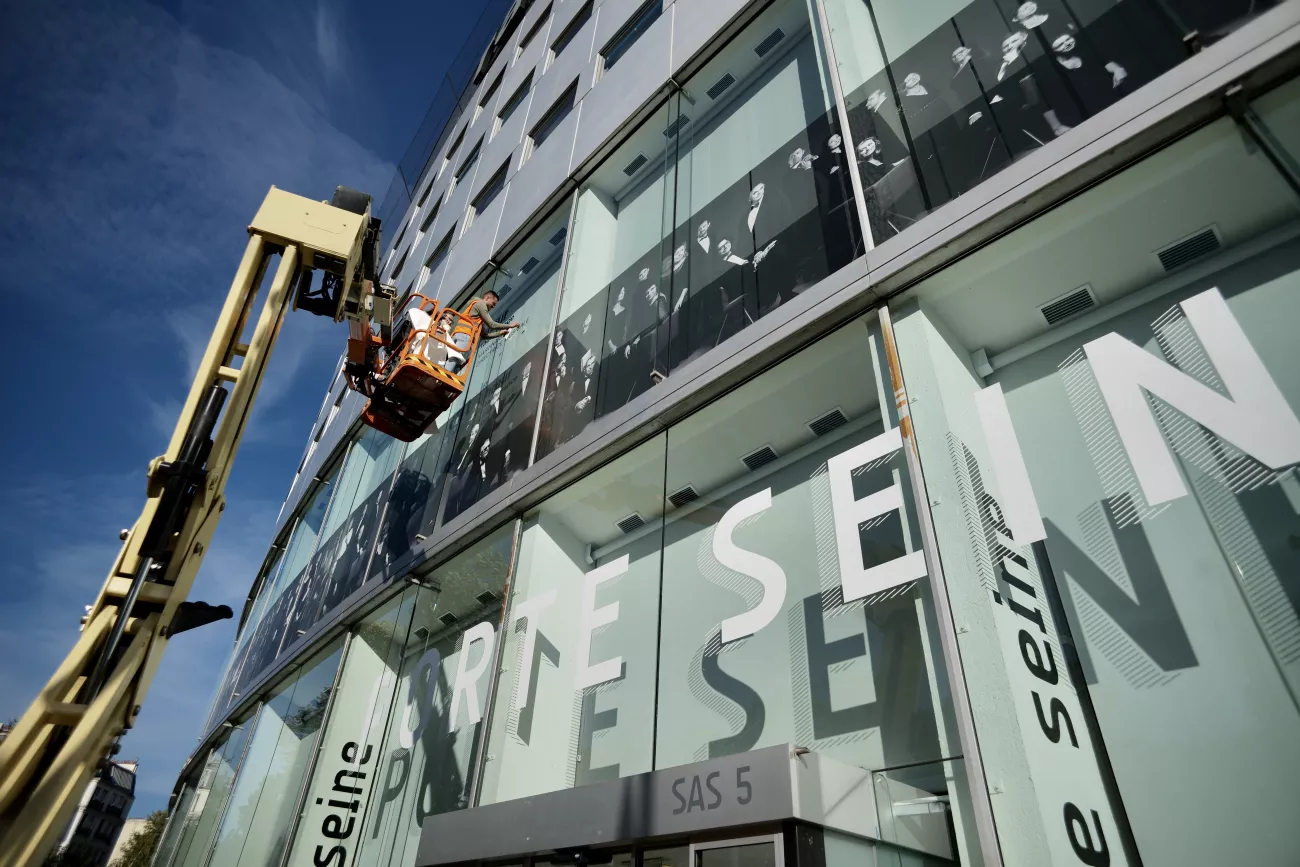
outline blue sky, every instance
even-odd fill
[[[452,59],[479,13],[482,2],[322,0],[113,0],[48,0],[0,5],[0,296],[6,308],[0,435],[0,660],[0,720],[20,715],[75,639],[83,606],[92,601],[118,548],[117,531],[133,523],[143,503],[145,465],[163,448],[243,249],[246,226],[270,184],[315,198],[328,198],[338,183],[382,194]],[[270,539],[273,525],[345,339],[346,327],[300,313],[288,317],[227,490],[228,507],[191,598],[240,607]],[[134,816],[165,807],[177,771],[192,748],[234,633],[232,620],[185,634],[172,641],[136,727],[121,754],[142,761]]]

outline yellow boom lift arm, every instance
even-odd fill
[[[339,187],[331,204],[314,201],[272,187],[249,227],[247,247],[165,453],[149,464],[145,508],[131,529],[122,531],[123,545],[94,604],[88,607],[77,642],[0,747],[0,867],[36,867],[49,855],[70,819],[85,787],[135,721],[170,636],[232,615],[230,608],[186,600],[225,507],[224,490],[270,356],[289,308],[349,321],[348,383],[371,398],[362,418],[367,424],[412,440],[463,390],[465,369],[457,376],[429,363],[422,350],[432,338],[425,329],[392,341],[394,290],[377,282],[380,230],[367,194]],[[249,337],[245,338],[268,267],[275,256],[280,258]],[[471,345],[459,349],[472,355],[479,333],[466,319]],[[432,304],[433,317],[447,314]]]

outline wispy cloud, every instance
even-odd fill
[[[23,303],[58,327],[32,375],[45,400],[58,402],[60,424],[31,424],[5,450],[20,459],[0,492],[0,541],[8,552],[0,576],[8,601],[0,617],[0,655],[18,664],[0,665],[0,717],[20,714],[75,639],[83,606],[92,601],[118,549],[117,531],[136,519],[144,499],[144,462],[163,448],[247,240],[243,229],[270,185],[325,199],[337,183],[378,192],[387,186],[393,167],[331,123],[320,110],[323,71],[347,74],[336,5],[321,9],[313,40],[281,47],[296,52],[297,77],[199,39],[157,4],[136,0],[105,4],[71,1],[16,7],[4,13],[10,36],[0,57],[7,120],[0,127],[0,171],[8,206],[0,210],[0,246],[7,260],[0,291],[10,305]],[[272,360],[227,496],[229,505],[191,597],[239,609],[269,542],[274,520],[343,339],[339,325],[300,314],[289,318]],[[233,637],[233,623],[223,623],[184,634],[171,643],[137,727],[123,749],[142,758],[137,811],[160,808],[195,737]],[[221,4],[186,3],[185,7],[221,14]],[[285,81],[313,81],[306,96]]]

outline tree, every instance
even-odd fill
[[[159,810],[148,815],[144,826],[125,845],[118,859],[113,862],[109,867],[149,867],[162,836],[167,820],[167,811]]]

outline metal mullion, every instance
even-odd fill
[[[809,0],[814,7],[813,14],[817,18],[825,53],[825,59],[832,88],[839,125],[861,230],[867,252],[873,250],[875,245],[868,217],[865,194],[856,157],[856,145],[852,136],[848,113],[839,74],[839,67],[824,0]]]
[[[976,829],[986,867],[1002,867],[1003,863],[987,778],[984,769],[955,626],[955,621],[931,515],[928,498],[911,420],[908,400],[888,307],[882,306],[877,311],[896,404],[905,457],[909,472],[928,574],[934,588],[933,596],[937,621],[962,755],[968,769],[967,780],[979,783],[969,786]]]
[[[539,395],[527,466],[531,467],[535,461],[541,422],[545,407],[546,392],[552,355],[554,354],[554,341],[560,325],[560,313],[562,301],[566,291],[567,269],[570,253],[576,234],[575,228],[578,200],[580,196],[579,188],[574,187],[567,224],[565,245],[563,250],[558,278],[556,297],[553,305],[552,324],[545,350],[542,372],[539,388]]]

